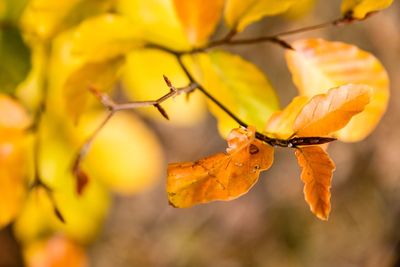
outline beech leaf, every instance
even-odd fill
[[[327,220],[330,212],[331,206],[330,201],[331,195],[330,191],[332,174],[335,169],[335,165],[326,152],[319,146],[309,146],[305,147],[297,148],[295,152],[299,165],[302,169],[301,178],[304,184],[304,193],[306,202],[308,203],[312,212],[320,219]]]
[[[340,86],[351,83],[356,84],[364,84],[372,87],[371,101],[362,113],[354,117],[345,128],[339,131],[336,135],[341,141],[353,142],[361,140],[367,136],[376,126],[381,118],[387,107],[389,96],[389,82],[387,72],[377,58],[353,45],[339,42],[332,42],[321,39],[304,39],[292,43],[295,51],[286,51],[286,60],[294,82],[298,89],[301,95],[305,95],[311,97],[318,94],[325,93],[331,88]]]
[[[239,32],[243,31],[247,26],[257,21],[266,16],[270,16],[277,15],[286,11],[297,1],[291,0],[228,0],[226,2],[224,14],[226,22],[228,27]]]
[[[222,13],[222,9],[224,5],[224,0],[215,0],[211,1],[197,0],[193,0],[189,1],[185,0],[174,0],[175,9],[180,20],[183,26],[190,43],[193,45],[198,46],[203,44],[207,41],[209,37],[214,31],[220,19]]]
[[[350,84],[328,90],[327,94],[322,94],[314,96],[302,109],[296,118],[293,128],[294,131],[297,136],[323,136],[341,129],[348,123],[353,116],[363,111],[365,107],[370,101],[370,94],[371,90],[369,86],[365,85],[356,85]]]
[[[362,19],[369,15],[370,13],[378,11],[386,8],[390,6],[393,2],[393,0],[343,0],[341,6],[341,11],[343,15],[351,16],[352,18],[361,19]]]
[[[273,112],[278,110],[279,106],[278,99],[274,89],[263,72],[252,63],[247,61],[239,56],[222,51],[213,51],[206,54],[202,53],[194,56],[185,58],[185,63],[195,78],[210,94],[221,102],[221,103],[242,120],[246,122],[250,125],[254,125],[258,129],[263,129],[265,126],[265,121]],[[211,112],[218,120],[218,127],[222,136],[226,137],[231,129],[235,128],[239,125],[229,116],[212,102],[208,100]]]
[[[209,202],[216,200],[232,200],[246,193],[257,182],[260,172],[267,169],[272,165],[274,148],[255,139],[255,132],[254,128],[244,129],[240,128],[232,130],[227,139],[228,147],[226,153],[220,153],[194,162],[176,163],[168,165],[167,191],[169,200],[172,206],[181,208],[188,207],[196,204]]]

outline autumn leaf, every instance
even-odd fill
[[[269,134],[281,139],[287,139],[291,137],[294,133],[293,128],[294,123],[298,115],[304,106],[309,100],[307,96],[298,96],[293,99],[289,105],[285,107],[282,111],[278,111],[273,113],[268,120],[264,131]]]
[[[24,131],[30,124],[31,120],[25,109],[15,100],[8,96],[0,94],[0,169],[0,194],[1,198],[0,205],[0,228],[11,222],[20,212],[24,199],[26,191],[25,178],[28,172],[26,167],[27,159],[25,153],[25,149],[26,135]]]
[[[215,29],[219,21],[222,14],[222,9],[224,5],[224,0],[205,1],[201,0],[194,0],[190,1],[184,0],[174,0],[174,5],[178,16],[183,26],[188,37],[190,43],[195,46],[199,46],[204,44]]]
[[[70,266],[79,267],[84,267],[88,266],[88,259],[85,252],[84,248],[80,245],[64,236],[56,235],[47,239],[34,242],[28,245],[24,250],[24,257],[29,267],[66,267]]]
[[[339,131],[336,135],[341,141],[353,142],[361,140],[367,136],[376,126],[384,113],[387,107],[389,96],[389,82],[387,73],[380,62],[371,54],[362,50],[355,46],[339,42],[332,42],[321,39],[306,39],[297,41],[292,44],[296,51],[286,51],[286,60],[294,82],[298,89],[301,95],[305,95],[311,97],[315,95],[327,92],[329,89],[351,83],[356,84],[364,84],[372,87],[371,101],[362,113],[354,117],[346,127]]]
[[[132,22],[134,26],[132,27],[142,32],[142,39],[147,42],[162,45],[169,48],[179,50],[185,50],[190,49],[191,46],[186,36],[185,31],[175,11],[173,0],[145,0],[147,1],[139,0],[117,0],[117,11]],[[193,1],[185,1],[189,3]]]
[[[90,87],[100,91],[110,91],[116,82],[119,76],[119,71],[124,63],[125,61],[123,57],[118,57],[111,60],[99,63],[87,63],[70,75],[66,81],[64,86],[65,106],[68,113],[73,119],[74,123],[78,120],[80,115],[85,111],[90,97],[94,98],[89,92]]]
[[[306,202],[308,203],[312,212],[320,219],[327,220],[330,212],[331,206],[330,201],[331,195],[330,191],[332,174],[335,169],[335,165],[326,152],[319,146],[310,146],[306,147],[297,148],[295,152],[298,162],[298,163],[302,169],[301,178],[304,184],[304,193]]]
[[[289,9],[289,7],[297,1],[291,0],[250,0],[246,1],[240,0],[227,0],[224,13],[226,24],[227,22],[228,27],[239,32],[243,31],[247,26],[259,20],[265,16],[270,16],[277,15],[284,12]]]
[[[216,200],[230,200],[238,197],[246,193],[255,184],[258,179],[260,172],[267,169],[272,165],[273,159],[273,148],[255,139],[255,132],[254,128],[244,129],[233,129],[227,139],[228,144],[227,153],[221,153],[193,162],[180,163],[170,164],[168,168],[167,189],[168,197],[172,206],[181,208],[188,207],[196,204],[209,202]]]
[[[238,117],[250,125],[254,125],[258,129],[263,129],[265,126],[265,121],[274,111],[278,110],[279,106],[278,99],[272,86],[263,72],[252,63],[245,60],[239,56],[222,51],[213,51],[206,54],[199,54],[195,56],[185,58],[185,63],[200,84],[213,96]],[[209,99],[208,103],[211,111],[218,120],[218,127],[222,136],[226,137],[230,130],[237,127],[237,122],[235,121],[211,101]]]
[[[305,105],[297,116],[293,126],[293,130],[297,136],[323,136],[341,129],[348,123],[353,116],[363,111],[365,107],[370,101],[370,87],[366,85],[356,85],[350,84],[339,87],[330,89],[326,94],[316,95]]]
[[[390,6],[393,2],[393,0],[343,0],[341,6],[341,11],[343,15],[348,15],[349,13],[352,18],[361,19],[365,18],[370,13],[384,9]]]

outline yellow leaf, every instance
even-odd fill
[[[308,97],[304,96],[296,96],[292,101],[287,107],[281,111],[278,111],[272,114],[267,123],[265,130],[265,132],[278,138],[283,139],[287,139],[291,137],[294,133],[293,128],[294,123],[296,118],[302,109],[304,105],[309,101]]]
[[[246,122],[250,125],[254,125],[258,129],[264,129],[266,119],[275,111],[279,108],[278,100],[274,90],[265,75],[253,64],[243,59],[239,56],[222,51],[213,51],[206,54],[199,54],[192,57],[185,58],[185,63],[200,84],[215,98],[242,120]],[[229,116],[212,102],[208,100],[211,112],[215,115],[218,120],[218,127],[221,135],[225,137],[231,129],[235,128],[239,125]]]
[[[66,81],[64,87],[65,103],[67,112],[73,119],[76,123],[80,116],[85,110],[90,97],[95,101],[99,101],[92,96],[89,90],[92,87],[100,91],[109,91],[116,82],[118,78],[119,71],[124,62],[124,58],[118,57],[111,60],[99,63],[88,63],[82,66],[82,67],[71,74]]]
[[[239,32],[243,31],[247,26],[259,20],[265,16],[270,16],[277,15],[286,11],[292,5],[297,1],[291,0],[245,0],[247,1],[239,0],[227,0],[224,14],[226,22],[229,28],[233,29]]]
[[[162,75],[166,75],[176,87],[183,87],[188,85],[189,81],[179,65],[175,57],[165,52],[153,49],[144,49],[131,52],[127,58],[127,62],[122,75],[122,80],[126,94],[132,101],[147,100],[155,100],[166,94],[169,90],[164,81]],[[195,91],[187,99],[185,95],[178,96],[174,99],[168,100],[161,105],[166,111],[169,116],[171,122],[178,125],[192,125],[197,124],[206,117],[206,106],[204,98],[201,92]],[[166,121],[154,107],[137,110],[158,120]]]
[[[335,165],[326,152],[320,146],[309,146],[305,147],[297,148],[295,152],[299,165],[302,169],[301,178],[304,184],[304,193],[306,202],[309,204],[311,210],[319,219],[324,220],[328,219],[331,207],[330,201],[331,195],[330,191],[332,174],[335,169]]]
[[[201,0],[193,0],[189,1],[185,0],[174,0],[175,9],[188,37],[190,43],[195,46],[201,46],[207,41],[209,37],[214,31],[219,21],[222,14],[222,10],[224,5],[224,0],[205,1]]]
[[[359,19],[363,19],[364,18],[370,13],[384,9],[390,6],[393,2],[393,0],[343,0],[341,6],[341,11],[343,15],[350,14],[351,14],[351,17]]]
[[[291,19],[299,19],[308,14],[313,10],[316,4],[316,0],[299,0],[295,2],[284,14],[285,17]]]
[[[306,39],[297,41],[292,44],[296,51],[288,51],[286,55],[286,59],[294,81],[301,94],[311,97],[318,94],[327,92],[331,88],[351,83],[356,84],[364,84],[369,86],[373,89],[370,103],[361,114],[354,117],[347,126],[336,135],[340,140],[351,142],[358,141],[366,137],[376,126],[385,111],[387,107],[389,96],[389,86],[388,75],[380,62],[371,54],[360,49],[355,46],[339,42],[331,42],[320,39]]]
[[[103,183],[109,188],[114,191],[121,194],[130,194],[142,191],[151,186],[160,178],[164,159],[160,144],[155,135],[147,126],[136,117],[127,113],[118,113],[107,124],[98,135],[93,143],[89,153],[83,163],[83,167],[89,177],[89,184],[94,179]],[[83,116],[78,128],[75,133],[83,140],[98,126],[105,115],[103,112],[95,112]]]
[[[58,236],[56,235],[48,239],[33,242],[27,246],[24,250],[24,256],[27,266],[32,267],[68,267],[72,266],[77,267],[84,267],[88,266],[88,259],[85,252],[84,248],[71,240],[70,240],[64,236]]]
[[[119,13],[129,18],[132,22],[135,29],[140,29],[143,33],[143,40],[153,43],[159,44],[177,50],[183,50],[190,49],[190,45],[186,37],[185,32],[176,14],[172,0],[117,0],[117,9]]]
[[[305,105],[297,116],[293,128],[294,131],[297,136],[324,136],[339,130],[347,124],[353,116],[363,111],[366,105],[369,103],[371,91],[370,87],[365,85],[357,85],[349,84],[329,90],[326,94],[316,95]]]
[[[10,223],[19,214],[25,195],[26,188],[25,181],[28,172],[27,165],[27,161],[25,148],[26,135],[24,131],[31,123],[31,119],[26,111],[19,102],[6,95],[0,94],[0,182],[0,194],[1,198],[0,205],[0,228]]]
[[[169,200],[172,205],[180,208],[189,207],[196,204],[204,203],[216,200],[229,200],[234,199],[246,193],[257,182],[260,171],[268,169],[272,165],[274,148],[255,139],[255,131],[253,127],[247,130],[243,129],[233,129],[227,140],[228,144],[227,153],[221,153],[193,162],[180,163],[170,164],[168,168],[167,187],[167,191]]]
[[[51,0],[32,0],[27,2],[28,3],[21,17],[21,23],[23,28],[25,32],[32,35],[37,38],[42,39],[48,39],[52,37],[60,28],[61,24],[64,19],[77,3],[78,3],[82,0],[55,1]]]

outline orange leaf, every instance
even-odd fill
[[[307,147],[303,147],[296,149],[295,154],[299,164],[302,169],[301,179],[304,183],[304,193],[306,202],[308,203],[312,212],[320,219],[327,220],[331,209],[330,198],[331,196],[330,191],[332,174],[335,169],[335,165],[326,152],[319,146],[309,146]]]
[[[294,132],[299,136],[323,136],[341,129],[348,123],[353,116],[364,110],[365,106],[369,103],[371,91],[369,86],[365,85],[359,85],[349,84],[329,90],[327,94],[316,95],[305,105],[298,115],[294,123]]]
[[[181,21],[191,44],[196,45],[201,45],[205,43],[209,37],[213,32],[219,21],[222,14],[222,10],[224,5],[224,0],[215,0],[211,1],[197,0],[193,0],[189,1],[185,0],[174,0],[174,3],[177,14]]]
[[[341,140],[351,142],[358,141],[366,137],[376,126],[386,109],[389,97],[389,82],[387,72],[377,58],[371,54],[353,45],[339,42],[332,42],[321,39],[305,39],[296,41],[292,45],[296,50],[286,52],[286,60],[291,73],[293,80],[301,94],[311,97],[317,94],[325,93],[331,88],[351,83],[354,84],[364,84],[372,87],[371,101],[364,111],[353,118],[348,125],[337,133],[337,137]]]
[[[229,135],[227,139],[228,144],[227,153],[221,153],[193,162],[180,163],[170,164],[168,168],[167,189],[169,201],[173,206],[181,208],[216,200],[230,200],[238,197],[246,193],[255,184],[259,177],[260,171],[268,169],[272,165],[273,159],[273,148],[255,139],[255,131],[253,127],[248,129],[234,129]]]

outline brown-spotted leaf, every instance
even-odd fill
[[[345,126],[353,116],[363,111],[365,107],[370,101],[371,90],[369,86],[365,85],[359,85],[350,84],[330,89],[327,93],[314,96],[302,109],[295,120],[293,129],[296,135],[301,136],[323,136],[339,130]]]
[[[304,184],[304,193],[306,202],[308,203],[312,212],[320,219],[327,220],[330,212],[331,206],[330,201],[331,195],[330,191],[332,174],[335,169],[335,165],[326,152],[319,146],[309,146],[307,147],[303,147],[296,149],[295,154],[297,158],[299,166],[302,168],[301,179]]]
[[[211,1],[197,0],[193,0],[189,1],[185,0],[173,0],[175,9],[185,31],[190,43],[196,46],[204,44],[212,33],[213,33],[221,17],[224,4],[224,0],[215,0]]]
[[[227,138],[228,146],[226,153],[221,153],[193,162],[178,163],[170,164],[168,168],[167,191],[169,200],[172,205],[180,208],[189,207],[196,204],[209,202],[216,200],[230,200],[238,197],[246,193],[255,184],[258,179],[260,172],[267,169],[272,165],[273,159],[273,147],[265,144],[255,139],[255,131],[252,127],[248,129],[234,129]]]

